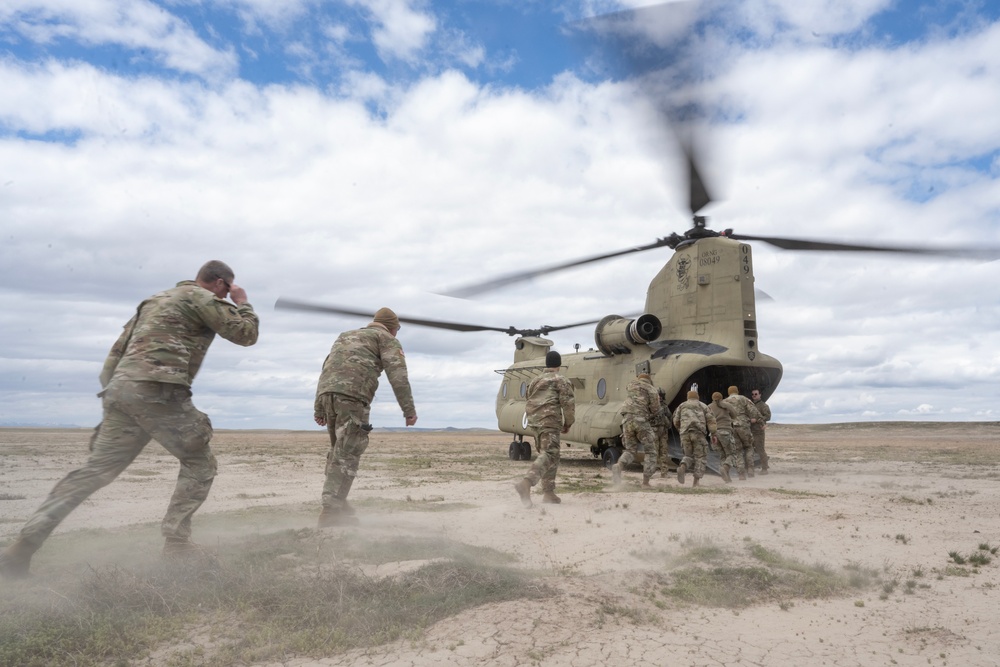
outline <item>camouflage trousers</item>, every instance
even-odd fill
[[[727,430],[719,429],[716,434],[720,450],[720,464],[725,465],[727,464],[738,471],[745,471],[745,466],[742,449],[737,450],[737,445],[732,430]]]
[[[367,448],[369,441],[369,432],[362,427],[368,423],[370,406],[361,401],[338,394],[324,394],[321,398],[321,404],[326,417],[327,427],[331,445],[327,453],[325,471],[325,481],[322,492],[322,507],[339,510],[346,505],[346,498],[357,474],[361,457]]]
[[[21,531],[21,539],[39,546],[67,515],[94,492],[108,484],[130,465],[150,440],[154,439],[180,461],[180,469],[174,491],[161,525],[161,534],[166,537],[185,539],[190,538],[192,516],[207,498],[217,471],[217,462],[209,447],[213,431],[209,418],[192,405],[190,387],[167,383],[114,380],[102,393],[103,419],[91,441],[91,453],[84,466],[70,473],[57,484],[43,503],[29,519]]]
[[[655,430],[657,438],[656,443],[656,461],[658,470],[662,473],[666,473],[668,469],[669,459],[669,429],[664,426],[657,426]]]
[[[643,473],[645,478],[651,478],[657,470],[657,460],[656,460],[658,440],[655,430],[649,422],[643,419],[637,419],[628,414],[624,416],[622,440],[625,451],[620,457],[619,462],[622,467],[638,459],[638,446],[642,445],[644,454],[643,465]]]
[[[536,435],[536,441],[538,445],[539,453],[535,460],[532,464],[526,477],[532,487],[541,482],[542,491],[554,493],[556,475],[560,459],[560,432],[556,430],[539,430]]]
[[[736,456],[738,460],[741,456],[744,458],[746,467],[752,472],[754,463],[754,450],[753,446],[754,442],[749,423],[740,422],[736,422],[733,430],[736,442]]]
[[[692,471],[695,479],[700,479],[705,473],[707,462],[707,444],[706,435],[698,430],[688,430],[681,434],[680,438],[684,454],[682,463],[686,466],[687,470]]]
[[[760,467],[764,470],[768,470],[768,457],[765,450],[765,430],[756,428],[751,425],[751,431],[753,439],[753,447],[760,463]]]

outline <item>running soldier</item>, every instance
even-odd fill
[[[738,472],[741,479],[746,480],[746,476],[741,449],[739,458],[736,456],[735,443],[733,433],[733,429],[738,417],[734,407],[724,402],[721,392],[713,392],[712,397],[712,403],[708,406],[716,420],[717,426],[717,439],[720,450],[721,470],[721,476],[726,483],[732,483],[730,472],[734,467]]]
[[[657,448],[656,459],[661,478],[665,478],[668,474],[669,458],[669,433],[672,426],[672,414],[667,401],[665,393],[661,388],[657,390],[660,401],[660,408],[654,423],[657,439]]]
[[[760,413],[751,401],[746,397],[741,395],[737,386],[729,386],[728,391],[728,396],[724,401],[736,409],[738,418],[734,431],[736,437],[737,457],[742,454],[745,464],[746,472],[749,477],[754,477],[754,459],[753,438],[750,427],[760,418]]]
[[[760,414],[760,419],[755,423],[751,423],[751,433],[753,437],[754,449],[760,461],[761,469],[761,474],[768,474],[769,468],[769,459],[766,453],[765,446],[765,434],[766,424],[772,419],[771,411],[768,405],[762,399],[760,389],[753,389],[751,393],[751,399]]]
[[[381,308],[375,314],[372,322],[360,329],[344,332],[337,338],[324,362],[317,387],[313,417],[318,425],[327,427],[331,445],[328,451],[325,472],[326,477],[321,496],[322,507],[318,522],[318,528],[357,523],[354,510],[346,500],[356,477],[361,457],[367,448],[372,427],[369,423],[370,405],[375,395],[381,373],[385,371],[404,416],[406,426],[413,426],[417,420],[403,349],[396,336],[400,328],[400,320],[390,308]]]
[[[656,454],[657,450],[657,436],[652,425],[660,411],[660,400],[656,389],[652,384],[649,373],[642,372],[626,386],[626,398],[622,407],[623,421],[622,441],[625,451],[612,467],[613,482],[616,486],[621,483],[621,473],[624,466],[638,459],[638,444],[642,444],[644,452],[642,486],[650,487],[650,481],[657,468]]]
[[[693,487],[697,487],[706,469],[708,436],[712,443],[716,443],[717,424],[713,414],[706,405],[700,402],[698,391],[691,390],[687,394],[687,400],[678,407],[673,416],[673,423],[679,432],[684,454],[682,461],[677,470],[677,479],[680,484],[684,485],[686,471],[690,468],[693,472]]]
[[[530,489],[540,481],[543,493],[542,503],[561,504],[561,500],[555,493],[555,480],[560,458],[560,435],[568,432],[575,420],[575,405],[573,387],[569,380],[558,374],[561,363],[561,355],[555,351],[548,351],[545,358],[546,369],[529,383],[526,393],[526,411],[529,429],[534,431],[539,452],[528,473],[515,487],[525,507],[531,508]]]
[[[31,557],[67,515],[94,492],[112,482],[135,459],[152,438],[156,440],[181,463],[176,486],[160,527],[165,540],[163,555],[169,557],[202,554],[202,548],[190,541],[192,517],[208,496],[218,465],[209,445],[213,430],[208,416],[197,409],[191,401],[191,385],[216,334],[241,346],[252,346],[258,339],[258,320],[243,288],[235,284],[232,268],[215,259],[202,266],[194,280],[182,282],[143,301],[111,349],[100,376],[103,418],[91,441],[88,462],[62,479],[23,527],[17,540],[0,555],[0,575],[13,579],[29,575]]]

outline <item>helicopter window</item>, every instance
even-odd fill
[[[520,395],[522,398],[526,396],[526,390],[527,386],[526,382],[522,382],[520,386]]]
[[[506,382],[502,383],[502,397],[505,398],[507,397],[508,389],[508,384],[509,383]]]
[[[604,399],[606,394],[606,379],[602,378],[598,380],[596,392],[597,390],[597,397],[600,399]]]

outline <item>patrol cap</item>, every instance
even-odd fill
[[[721,400],[723,397],[721,393],[719,392],[713,392],[712,397],[713,401],[717,400]]]
[[[739,390],[737,386],[729,386],[728,389],[728,394],[731,395],[738,394]]]
[[[381,324],[392,330],[398,330],[400,327],[400,322],[396,314],[390,309],[386,307],[381,307],[375,314],[373,318],[374,322]]]
[[[557,368],[561,366],[561,355],[556,351],[552,350],[547,352],[545,358],[545,362],[546,368]]]
[[[697,391],[696,391],[690,390],[692,391],[688,391],[687,396],[688,399],[698,399],[699,395]]]

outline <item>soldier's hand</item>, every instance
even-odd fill
[[[322,426],[326,426],[327,422],[324,416],[315,416],[314,419],[317,425]]]
[[[247,295],[244,289],[235,284],[231,284],[229,292],[229,295],[231,299],[237,306],[242,305],[247,302]]]
[[[568,426],[564,426],[561,432],[563,434],[565,434],[569,432],[570,427]]]
[[[405,418],[405,422],[407,427],[415,425],[417,421],[417,415],[413,415]]]

